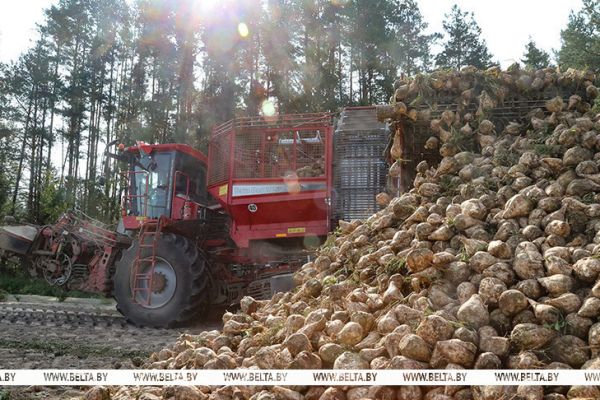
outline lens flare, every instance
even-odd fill
[[[298,175],[293,171],[290,170],[286,171],[283,178],[284,178],[284,183],[286,184],[287,188],[289,194],[297,194],[301,192],[301,187],[299,182]]]
[[[316,236],[310,235],[308,235],[304,237],[303,242],[304,248],[308,250],[316,250],[319,246],[321,244],[319,238]]]
[[[248,25],[242,22],[238,24],[238,31],[239,35],[243,38],[247,37],[249,34],[249,30]]]
[[[262,114],[267,117],[271,117],[275,115],[276,112],[275,105],[272,101],[268,100],[264,100],[262,103],[261,108]]]

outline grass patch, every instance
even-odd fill
[[[104,346],[84,345],[76,343],[59,342],[55,342],[44,340],[37,340],[23,341],[9,340],[0,338],[0,347],[6,348],[23,349],[31,350],[31,349],[53,354],[56,356],[71,355],[81,358],[85,358],[91,355],[100,356],[122,358],[132,358],[137,357],[148,358],[151,352],[140,350],[129,350],[115,349],[109,346]]]
[[[75,290],[68,290],[62,287],[54,286],[49,285],[45,280],[38,278],[34,278],[27,276],[19,272],[14,273],[6,272],[0,272],[0,301],[5,300],[7,293],[19,295],[20,294],[48,296],[56,297],[61,300],[71,297],[86,298],[104,298],[101,295],[92,293],[83,292]]]

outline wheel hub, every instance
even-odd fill
[[[43,273],[44,277],[49,284],[59,286],[64,285],[68,281],[71,276],[72,268],[72,264],[69,256],[64,253],[60,253],[56,259],[42,259],[41,263],[43,267]]]
[[[167,279],[163,273],[159,272],[154,272],[152,279],[152,292],[155,293],[162,293],[167,285]]]
[[[177,285],[177,277],[175,271],[170,263],[162,257],[156,257],[151,284],[148,279],[138,280],[132,275],[131,278],[131,290],[137,283],[137,288],[134,299],[137,304],[148,309],[157,309],[167,304],[173,297],[175,293]],[[149,274],[151,266],[149,265],[138,272],[141,274]]]

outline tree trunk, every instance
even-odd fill
[[[25,125],[23,132],[23,138],[20,151],[19,162],[16,174],[15,182],[15,186],[13,192],[11,208],[11,214],[14,215],[16,210],[16,204],[19,190],[19,186],[22,175],[23,164],[25,157],[25,151],[27,143],[27,138],[30,124],[31,120],[31,114],[33,103],[33,89],[30,93],[27,115]]]
[[[32,90],[34,93],[34,100],[33,123],[31,134],[31,139],[30,150],[31,150],[29,162],[29,189],[27,199],[27,211],[30,218],[35,218],[34,214],[35,176],[36,167],[35,162],[37,151],[37,142],[39,138],[37,133],[38,123],[37,121],[38,117],[38,105],[39,101],[38,94],[38,89],[36,85]]]

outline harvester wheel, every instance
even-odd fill
[[[156,251],[156,260],[150,293],[150,302],[148,303],[148,290],[138,290],[134,299],[132,295],[134,280],[134,262],[139,241],[134,241],[129,249],[123,251],[120,260],[115,263],[116,271],[114,277],[114,296],[117,302],[117,309],[131,322],[139,326],[162,327],[170,327],[175,326],[203,313],[208,301],[209,278],[208,265],[203,253],[188,239],[178,235],[167,233],[163,233],[159,239]],[[150,256],[151,252],[150,248],[146,248],[140,254],[141,258]],[[146,272],[144,268],[151,268],[142,264],[139,274]],[[144,283],[140,282],[143,288]]]

